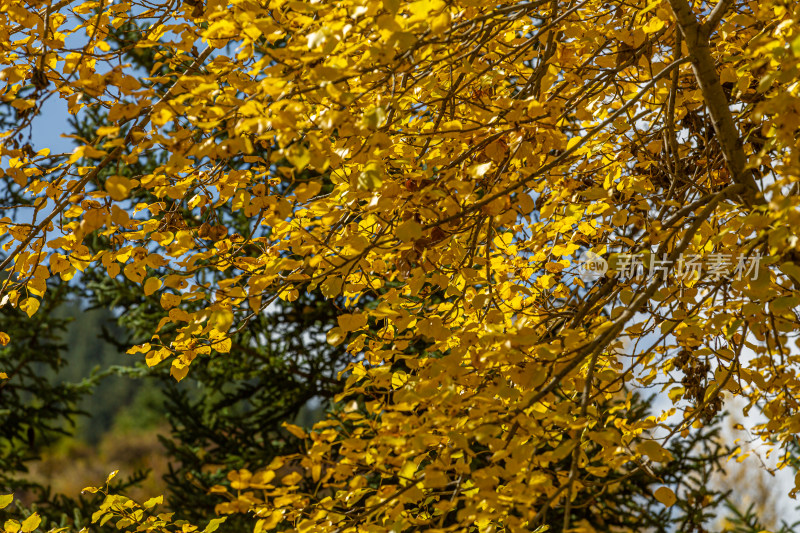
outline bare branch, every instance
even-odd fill
[[[746,187],[743,198],[746,204],[752,206],[764,201],[758,198],[759,190],[752,172],[746,168],[746,156],[743,148],[742,141],[731,114],[728,101],[722,88],[710,50],[708,36],[704,33],[704,29],[698,22],[687,0],[670,0],[670,4],[675,14],[681,31],[685,39],[695,77],[701,90],[708,110],[711,117],[714,130],[727,166],[734,182],[742,184]]]
[[[702,31],[706,37],[709,36],[718,25],[723,17],[733,4],[733,0],[720,0],[710,14],[706,21],[702,26]]]

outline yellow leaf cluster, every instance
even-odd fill
[[[34,316],[52,274],[67,280],[92,267],[135,285],[165,311],[149,343],[131,349],[152,366],[166,361],[178,381],[187,376],[198,355],[223,356],[242,348],[231,337],[279,299],[294,303],[304,291],[317,294],[341,311],[326,340],[353,355],[338,402],[348,407],[307,431],[291,425],[285,430],[308,443],[307,452],[285,466],[228,476],[237,494],[220,506],[220,512],[256,512],[259,532],[285,526],[300,531],[459,530],[532,531],[543,525],[543,509],[564,513],[567,530],[573,506],[590,506],[593,495],[617,489],[624,472],[670,461],[669,442],[653,440],[660,423],[674,440],[719,415],[723,397],[739,395],[751,405],[763,405],[767,422],[756,432],[776,446],[795,437],[800,417],[800,373],[793,336],[800,299],[800,145],[800,74],[797,68],[799,14],[782,3],[734,1],[730,14],[702,16],[685,0],[641,1],[610,7],[605,2],[480,2],[472,0],[230,1],[157,14],[148,33],[134,48],[158,48],[159,67],[145,80],[103,34],[105,23],[118,27],[140,16],[131,5],[91,1],[40,7],[11,3],[0,9],[0,39],[6,52],[0,59],[0,97],[24,117],[40,102],[27,98],[26,85],[67,100],[71,114],[83,108],[107,111],[111,123],[59,159],[12,142],[0,143],[3,171],[30,202],[26,218],[0,217],[2,301]],[[92,521],[161,528],[169,519],[120,496],[109,495]],[[631,389],[662,386],[683,417],[676,423],[664,412],[639,421],[628,417]],[[145,175],[128,177],[120,170],[157,150],[165,156]],[[215,216],[220,209],[249,220],[250,231],[240,235]],[[65,38],[92,34],[91,53],[75,53]],[[665,506],[677,502],[670,487],[651,492]],[[3,139],[23,139],[24,125],[1,132]],[[92,235],[112,243],[101,252],[90,246]],[[46,8],[50,29],[36,32]]]

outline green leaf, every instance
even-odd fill
[[[219,525],[226,521],[226,517],[212,519],[208,524],[203,533],[212,533],[218,529]]]

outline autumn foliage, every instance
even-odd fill
[[[547,524],[564,530],[595,531],[615,513],[601,502],[633,475],[648,474],[651,484],[636,495],[670,507],[682,496],[652,472],[673,459],[668,447],[724,415],[723,401],[736,396],[765,417],[753,433],[783,451],[800,429],[797,327],[800,298],[800,143],[800,8],[791,2],[730,0],[690,5],[687,0],[481,2],[477,0],[237,0],[121,2],[4,2],[0,8],[0,98],[17,112],[2,134],[3,170],[25,208],[0,220],[3,304],[35,315],[52,276],[80,283],[82,271],[93,266],[159,300],[164,312],[149,341],[129,348],[150,366],[168,365],[178,381],[211,358],[237,358],[231,337],[279,301],[292,302],[309,292],[327,300],[337,314],[326,341],[352,355],[339,376],[345,386],[326,418],[308,430],[289,424],[287,430],[304,441],[304,452],[227,474],[228,484],[215,487],[218,514],[256,513],[256,531],[535,531]],[[110,122],[65,155],[30,145],[28,135],[36,113],[47,99],[63,99],[72,114],[103,113]],[[139,504],[113,494],[98,516],[123,528],[169,529],[169,516],[148,512],[158,501]],[[667,405],[639,418],[632,416],[634,391],[663,392]],[[126,59],[135,53],[154,54],[154,69],[143,73]],[[586,276],[587,251],[603,259],[609,272]],[[146,173],[132,174],[126,169],[150,157],[156,161]],[[136,28],[123,44],[109,35],[132,24]],[[700,268],[682,276],[689,258]],[[232,231],[234,220],[246,222],[246,231]]]

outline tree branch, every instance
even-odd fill
[[[758,198],[759,190],[752,172],[746,168],[746,157],[741,139],[729,108],[729,104],[721,85],[710,50],[709,41],[705,28],[710,26],[700,26],[687,0],[668,0],[676,16],[680,30],[684,37],[694,73],[712,120],[713,127],[727,167],[734,182],[745,186],[745,190],[742,194],[743,201],[750,207],[764,202],[763,198]],[[709,24],[723,16],[726,6],[730,0],[721,0],[709,18]]]
[[[733,4],[733,0],[720,0],[714,8],[706,21],[702,26],[702,30],[706,38],[710,35],[720,22],[724,15]]]

